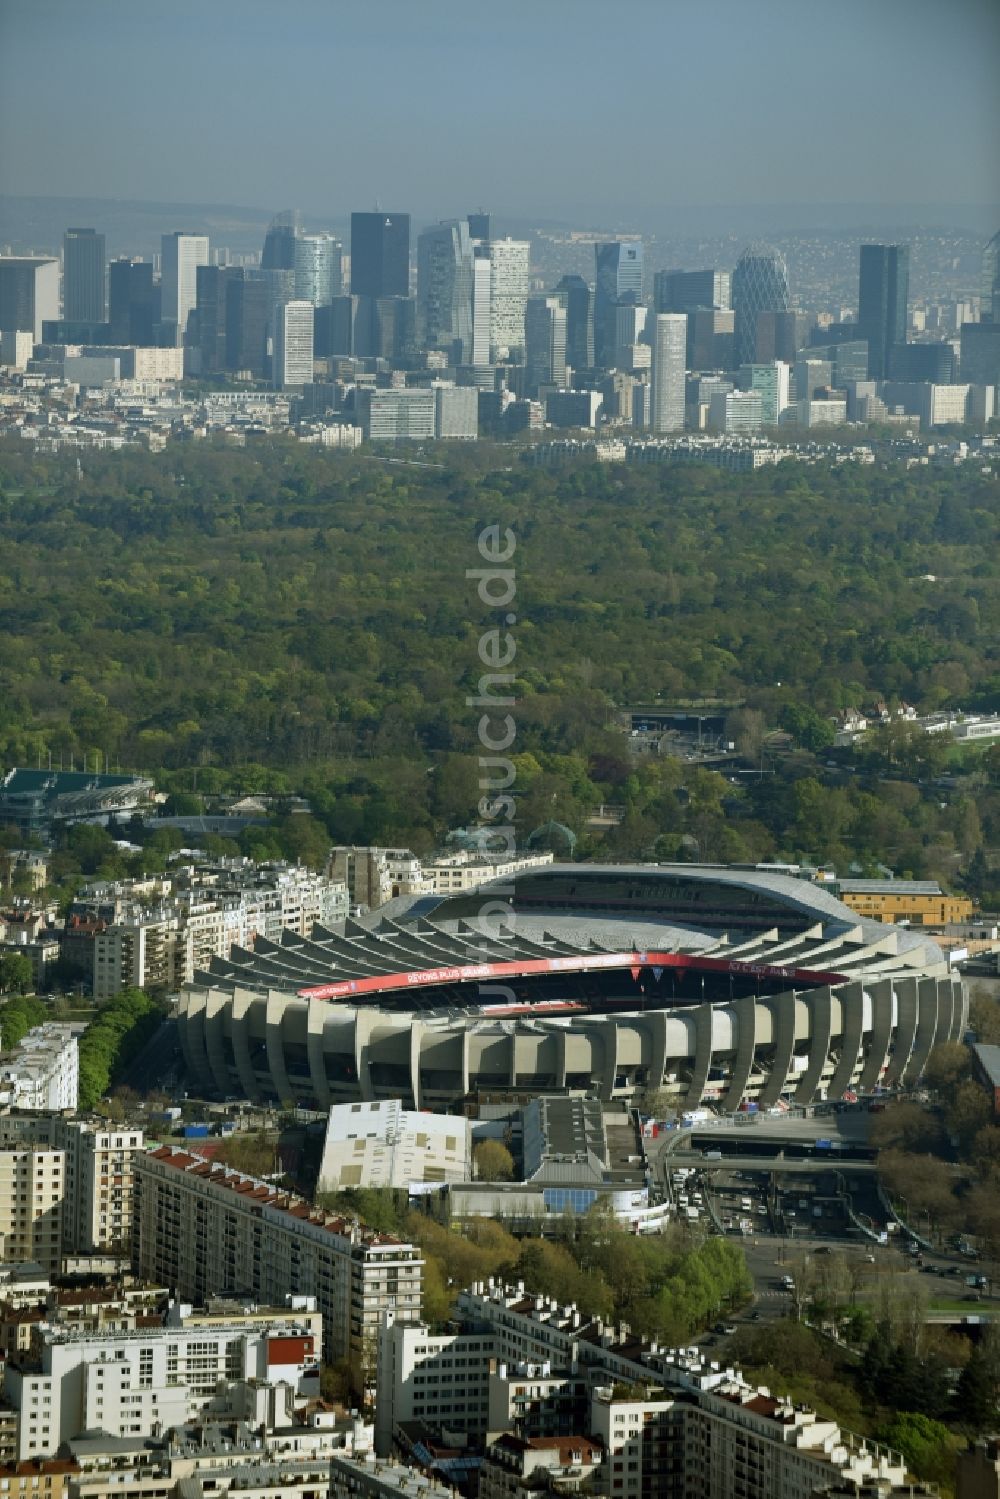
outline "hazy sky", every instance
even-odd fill
[[[0,0],[0,192],[300,207],[333,216],[374,203],[432,218],[487,204],[499,210],[557,217],[672,204],[996,202],[1000,191],[1000,16],[996,0],[522,0],[99,0]]]

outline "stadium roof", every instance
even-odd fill
[[[852,975],[884,973],[942,960],[939,951],[919,936],[856,916],[821,887],[783,875],[692,866],[595,866],[561,865],[519,875],[508,916],[485,927],[475,918],[475,899],[511,891],[508,883],[491,882],[470,895],[391,902],[402,919],[379,912],[365,921],[349,920],[342,934],[317,925],[307,938],[285,929],[278,943],[258,937],[253,951],[235,946],[227,959],[217,957],[193,981],[216,990],[274,991],[319,1000],[343,1000],[412,1008],[469,1008],[498,1015],[515,1013],[510,1005],[484,1005],[479,990],[495,981],[547,982],[548,1000],[539,991],[531,1009],[580,1009],[603,975],[632,991],[643,971],[651,970],[658,984],[663,971],[801,986],[840,982]],[[684,894],[709,894],[719,884],[775,898],[753,908],[754,926],[741,929],[741,906],[730,911],[732,931],[698,929],[698,916],[715,926],[727,916],[706,908],[681,921],[671,915],[669,893],[679,880]],[[625,915],[585,909],[586,884],[610,879],[612,891],[646,903]],[[778,929],[782,910],[796,912],[796,924]],[[522,912],[517,905],[530,894],[536,910]],[[582,905],[562,907],[564,898]]]

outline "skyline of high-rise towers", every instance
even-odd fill
[[[271,219],[257,255],[226,246],[213,248],[205,234],[180,230],[163,235],[161,263],[118,259],[107,269],[104,318],[101,307],[104,235],[94,228],[67,228],[60,257],[42,258],[55,277],[56,294],[37,316],[11,303],[7,315],[61,357],[63,348],[126,344],[184,348],[184,376],[273,381],[274,338],[282,307],[296,301],[313,307],[314,376],[346,388],[371,380],[396,386],[449,383],[481,390],[491,424],[516,403],[510,422],[566,424],[582,414],[587,423],[675,431],[678,418],[666,395],[667,354],[676,366],[669,325],[656,325],[657,316],[686,317],[685,370],[708,380],[686,390],[687,421],[701,423],[713,379],[756,390],[759,369],[770,379],[776,362],[798,372],[794,394],[812,405],[805,418],[832,423],[857,380],[989,388],[974,411],[991,412],[999,377],[994,301],[997,290],[1000,234],[982,248],[982,298],[970,293],[949,309],[928,307],[925,289],[910,323],[908,300],[909,251],[905,245],[861,245],[857,312],[839,283],[832,283],[829,306],[817,306],[807,281],[807,308],[792,306],[784,258],[767,244],[749,243],[732,273],[715,265],[643,273],[647,246],[638,235],[602,238],[581,232],[549,242],[492,235],[491,215],[482,209],[422,229],[410,258],[410,215],[374,211],[353,213],[353,283],[348,280],[351,258],[331,231],[304,232],[297,212],[285,211]],[[18,256],[0,257],[5,284],[19,285]],[[777,419],[784,425],[801,419],[789,403],[778,400]],[[570,269],[593,254],[594,280]],[[752,402],[740,402],[742,428],[751,430]],[[552,408],[528,413],[524,403],[540,399]],[[589,399],[548,401],[559,390]],[[367,362],[356,369],[332,363],[344,359]],[[278,378],[293,389],[307,380]],[[767,401],[772,426],[776,401]]]

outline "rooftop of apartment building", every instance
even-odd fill
[[[726,1367],[707,1359],[697,1348],[668,1348],[635,1335],[627,1323],[606,1324],[600,1318],[585,1319],[575,1304],[563,1304],[551,1297],[526,1295],[522,1281],[511,1287],[493,1279],[473,1284],[459,1299],[459,1314],[476,1320],[475,1298],[483,1298],[505,1312],[526,1317],[545,1327],[562,1329],[570,1344],[584,1344],[607,1353],[611,1382],[594,1392],[603,1401],[675,1398],[678,1394],[719,1400],[767,1423],[779,1440],[809,1449],[816,1456],[869,1456],[898,1468],[903,1460],[891,1449],[838,1427],[809,1408],[760,1386],[750,1386],[737,1367]],[[600,1356],[580,1359],[601,1374]],[[621,1387],[621,1364],[632,1365],[625,1377],[634,1387]]]
[[[599,1464],[604,1458],[604,1448],[590,1437],[582,1435],[527,1437],[508,1432],[500,1436],[489,1448],[490,1455],[507,1452],[516,1459],[531,1453],[553,1453],[559,1467],[566,1467],[582,1464]]]
[[[865,879],[843,878],[834,882],[838,891],[842,893],[885,895],[930,896],[941,896],[943,893],[938,881],[924,881],[900,879]]]
[[[372,1230],[358,1220],[332,1214],[314,1206],[304,1198],[229,1168],[212,1164],[203,1157],[193,1155],[167,1144],[148,1153],[147,1159],[160,1162],[200,1183],[208,1183],[217,1188],[231,1192],[245,1201],[252,1201],[256,1206],[274,1209],[301,1223],[309,1223],[362,1248],[385,1246],[406,1250],[413,1247],[389,1235]]]
[[[79,1475],[81,1469],[79,1463],[70,1458],[60,1458],[54,1457],[42,1459],[26,1459],[0,1464],[0,1481],[14,1479],[48,1476]]]
[[[87,1468],[112,1469],[137,1466],[141,1463],[160,1465],[176,1459],[191,1460],[221,1459],[227,1464],[243,1456],[270,1461],[279,1453],[285,1440],[297,1440],[306,1431],[317,1430],[312,1424],[318,1415],[331,1417],[322,1427],[325,1432],[343,1435],[351,1431],[363,1444],[366,1431],[355,1412],[314,1399],[289,1413],[289,1425],[269,1428],[263,1448],[260,1429],[241,1420],[223,1418],[194,1422],[169,1428],[161,1436],[118,1437],[99,1431],[81,1434],[66,1443],[67,1450]]]

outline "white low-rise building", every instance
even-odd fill
[[[319,1190],[332,1191],[355,1187],[404,1188],[420,1183],[442,1183],[467,1180],[471,1175],[471,1121],[464,1117],[405,1110],[399,1099],[336,1105],[330,1108],[318,1181]]]

